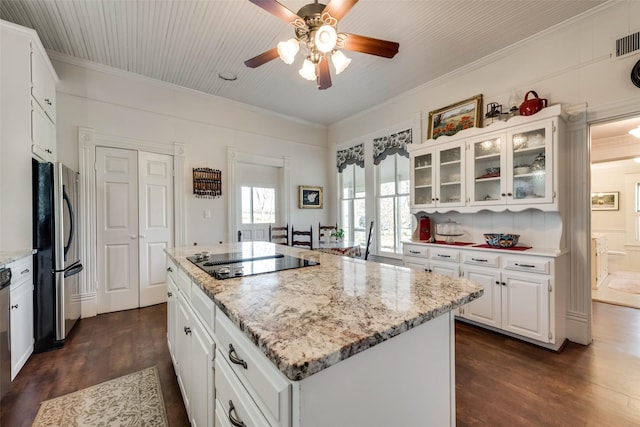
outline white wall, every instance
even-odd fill
[[[631,160],[623,160],[596,164],[592,165],[592,192],[619,192],[619,210],[592,211],[592,232],[607,235],[608,250],[626,254],[627,255],[612,255],[608,257],[610,261],[609,273],[622,270],[640,272],[640,247],[637,242],[633,241],[635,234],[635,227],[632,220],[635,203],[635,195],[628,182],[631,177],[634,183],[640,178],[640,164],[636,163]]]
[[[58,160],[78,170],[78,127],[91,128],[102,134],[144,141],[184,143],[186,154],[185,173],[190,175],[192,167],[210,167],[222,170],[223,196],[218,199],[198,199],[192,195],[191,178],[187,176],[187,243],[214,244],[228,239],[228,213],[226,189],[227,179],[227,147],[256,154],[274,157],[288,156],[291,160],[290,217],[294,226],[302,228],[319,222],[334,221],[333,201],[334,195],[327,179],[328,152],[326,148],[327,132],[326,127],[280,116],[260,109],[182,88],[54,53],[49,53],[60,80],[57,90],[57,126]],[[325,208],[316,210],[298,209],[297,185],[317,185],[325,187]],[[203,213],[205,209],[212,210],[212,218],[205,219]]]

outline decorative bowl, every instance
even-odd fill
[[[516,234],[489,233],[484,235],[485,240],[488,245],[495,248],[510,248],[516,246],[518,242],[520,235]]]
[[[486,168],[486,174],[499,174],[500,172],[500,167],[488,167],[490,168]]]

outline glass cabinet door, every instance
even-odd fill
[[[437,205],[458,206],[464,206],[465,202],[465,178],[463,162],[464,150],[463,152],[464,143],[457,142],[455,145],[451,145],[439,148],[437,152],[438,158],[437,170],[438,184],[435,200]]]
[[[432,205],[434,196],[433,193],[433,176],[434,172],[433,163],[433,157],[434,149],[421,154],[416,153],[413,159],[412,169],[413,173],[413,204],[418,205]]]
[[[505,184],[506,165],[505,144],[506,134],[501,134],[487,137],[481,140],[470,142],[469,173],[473,175],[468,178],[471,184],[469,187],[470,205],[494,205],[506,203]]]
[[[553,167],[552,151],[553,137],[553,121],[521,128],[508,134],[508,150],[510,154],[512,177],[508,183],[508,193],[511,197],[508,203],[515,204],[549,203],[553,201]]]

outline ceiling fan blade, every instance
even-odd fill
[[[245,61],[244,64],[248,67],[255,68],[274,59],[280,57],[277,50],[277,46],[273,48]]]
[[[328,60],[325,56],[322,56],[319,62],[316,66],[317,83],[319,91],[330,88],[332,84],[331,82],[331,78]]]
[[[399,50],[399,43],[354,34],[342,33],[345,37],[343,44],[343,49],[389,58],[393,58]]]
[[[275,0],[248,0],[268,12],[289,24],[291,24],[298,19],[299,20],[301,19],[298,15]]]
[[[359,0],[331,0],[326,6],[322,14],[327,13],[338,21],[342,19],[351,9]]]

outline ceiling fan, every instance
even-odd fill
[[[331,58],[337,74],[341,73],[351,61],[338,49],[342,49],[374,55],[387,58],[393,58],[398,51],[399,43],[354,34],[337,32],[337,24],[359,0],[330,0],[327,5],[316,2],[303,6],[296,14],[275,0],[248,0],[294,27],[295,38],[278,43],[279,45],[244,62],[247,67],[255,68],[279,57],[287,64],[291,64],[302,45],[305,58],[302,69],[298,72],[303,78],[316,81],[319,90],[323,90],[331,87],[331,78],[328,60]]]

